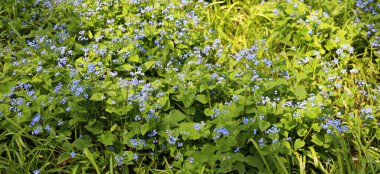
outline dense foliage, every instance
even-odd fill
[[[136,0],[1,0],[0,6],[0,173],[229,173],[380,173],[380,142],[379,119],[380,101],[380,30],[380,4],[370,0],[317,1],[313,0],[241,1]]]

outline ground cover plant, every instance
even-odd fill
[[[273,0],[269,1],[247,0],[207,1],[175,0],[1,0],[0,8],[0,173],[256,173],[380,173],[379,97],[380,93],[380,3],[370,0],[342,0],[338,1],[314,0]]]

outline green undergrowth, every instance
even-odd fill
[[[240,173],[380,173],[380,133],[379,129],[380,59],[380,6],[377,2],[358,0],[325,1],[319,0],[224,1],[158,0],[2,0],[0,7],[0,173]]]

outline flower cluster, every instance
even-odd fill
[[[337,131],[341,133],[347,132],[349,129],[346,125],[342,125],[341,120],[339,119],[328,119],[325,124],[322,125],[322,128],[326,130],[328,134],[334,134],[336,130]]]

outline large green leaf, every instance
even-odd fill
[[[140,59],[139,55],[135,54],[136,55],[133,55],[127,59],[130,61],[138,63],[141,63],[141,57]]]
[[[294,91],[295,95],[298,100],[304,100],[307,96],[307,92],[304,86],[302,85],[298,86],[296,86]]]
[[[141,66],[142,68],[142,72],[145,72],[151,68],[155,63],[155,61],[150,61],[145,63]]]
[[[85,149],[86,148],[92,147],[94,145],[91,142],[91,138],[87,136],[79,138],[78,138],[71,144],[75,147],[81,150]]]
[[[319,146],[323,146],[323,141],[321,140],[322,138],[318,135],[314,135],[313,134],[312,139],[311,141],[315,143],[315,144]]]
[[[145,133],[149,131],[150,127],[149,123],[144,123],[146,124],[142,125],[141,130],[141,134],[144,135],[145,135]]]
[[[100,138],[100,142],[101,142],[106,145],[113,145],[113,134],[109,131],[104,132],[103,134],[101,134]]]
[[[115,68],[115,70],[120,71],[129,71],[133,69],[134,67],[129,64],[126,63],[122,65]]]
[[[305,144],[305,142],[299,139],[296,139],[295,143],[294,141],[294,149],[296,150],[302,148]]]
[[[102,101],[104,97],[104,95],[100,93],[94,93],[90,99],[90,100],[97,101]]]
[[[195,96],[195,99],[203,104],[206,104],[208,102],[206,96],[202,94],[200,95]]]
[[[169,114],[169,116],[171,120],[171,122],[176,123],[180,122],[181,121],[187,117],[180,111],[178,110],[172,110]]]

